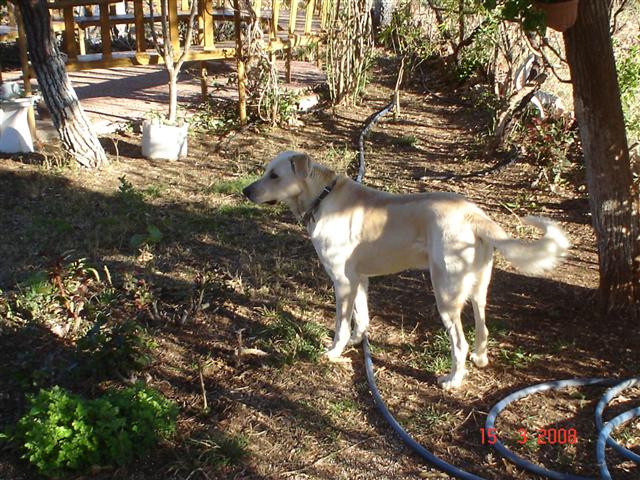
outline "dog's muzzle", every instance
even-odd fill
[[[255,203],[273,205],[277,203],[276,199],[271,201],[260,202],[255,199],[255,190],[254,185],[256,184],[252,184],[244,188],[242,192],[245,197],[246,197],[251,201]]]

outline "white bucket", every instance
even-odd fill
[[[157,121],[144,121],[142,131],[142,154],[145,158],[154,159],[174,160],[186,157],[187,153],[188,133],[188,124],[184,124],[179,126],[165,125]]]
[[[33,142],[28,122],[28,113],[33,104],[35,97],[26,97],[24,98],[17,98],[12,100],[0,101],[0,152],[7,153],[29,153],[34,151]]]

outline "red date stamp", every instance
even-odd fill
[[[526,444],[532,437],[538,445],[554,445],[575,444],[579,441],[576,429],[572,428],[567,429],[563,428],[539,428],[531,438],[529,432],[526,428],[520,428],[517,430],[518,436],[516,442],[519,444]],[[481,444],[495,444],[498,440],[495,428],[480,428]]]

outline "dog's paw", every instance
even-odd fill
[[[324,352],[323,353],[323,357],[329,361],[335,363],[346,363],[352,360],[348,358],[342,357],[342,349],[333,348]]]
[[[470,354],[470,359],[474,364],[477,368],[482,368],[487,366],[489,362],[486,353],[483,355],[479,355],[474,352]]]
[[[437,381],[439,386],[445,390],[451,390],[458,389],[462,385],[463,375],[455,375],[449,372],[449,374],[438,377]]]

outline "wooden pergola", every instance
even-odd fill
[[[144,30],[160,22],[159,8],[155,8],[152,18],[147,0],[55,0],[49,2],[54,30],[62,34],[67,71],[122,67],[132,65],[153,65],[162,63],[163,59],[152,45],[147,45]],[[225,5],[224,0],[197,0],[197,40],[192,46],[185,60],[201,62],[201,81],[203,97],[207,92],[205,61],[236,59],[238,63],[238,81],[241,122],[246,111],[244,87],[246,83],[244,76],[245,69],[241,54],[243,46],[242,24],[250,18],[247,10],[243,9],[239,0],[232,0],[232,5]],[[263,4],[263,0],[249,0],[265,31],[264,48],[271,53],[278,51],[286,52],[286,78],[290,82],[292,52],[294,48],[323,40],[330,0],[289,0],[286,5],[280,0],[269,0],[269,5]],[[179,33],[180,23],[189,21],[190,0],[168,0],[168,20],[175,51],[179,51]],[[30,80],[34,77],[29,62],[21,19],[17,16],[17,40],[20,47],[25,94],[31,94]],[[135,49],[123,51],[113,49],[112,30],[117,25],[127,25],[132,27]],[[86,32],[91,27],[99,30],[101,52],[87,54],[85,46]],[[232,40],[215,42],[216,25],[221,26],[226,22],[233,24],[234,34]],[[126,7],[125,13],[118,13],[115,6],[119,4]],[[99,6],[99,13],[94,15],[95,6]]]

